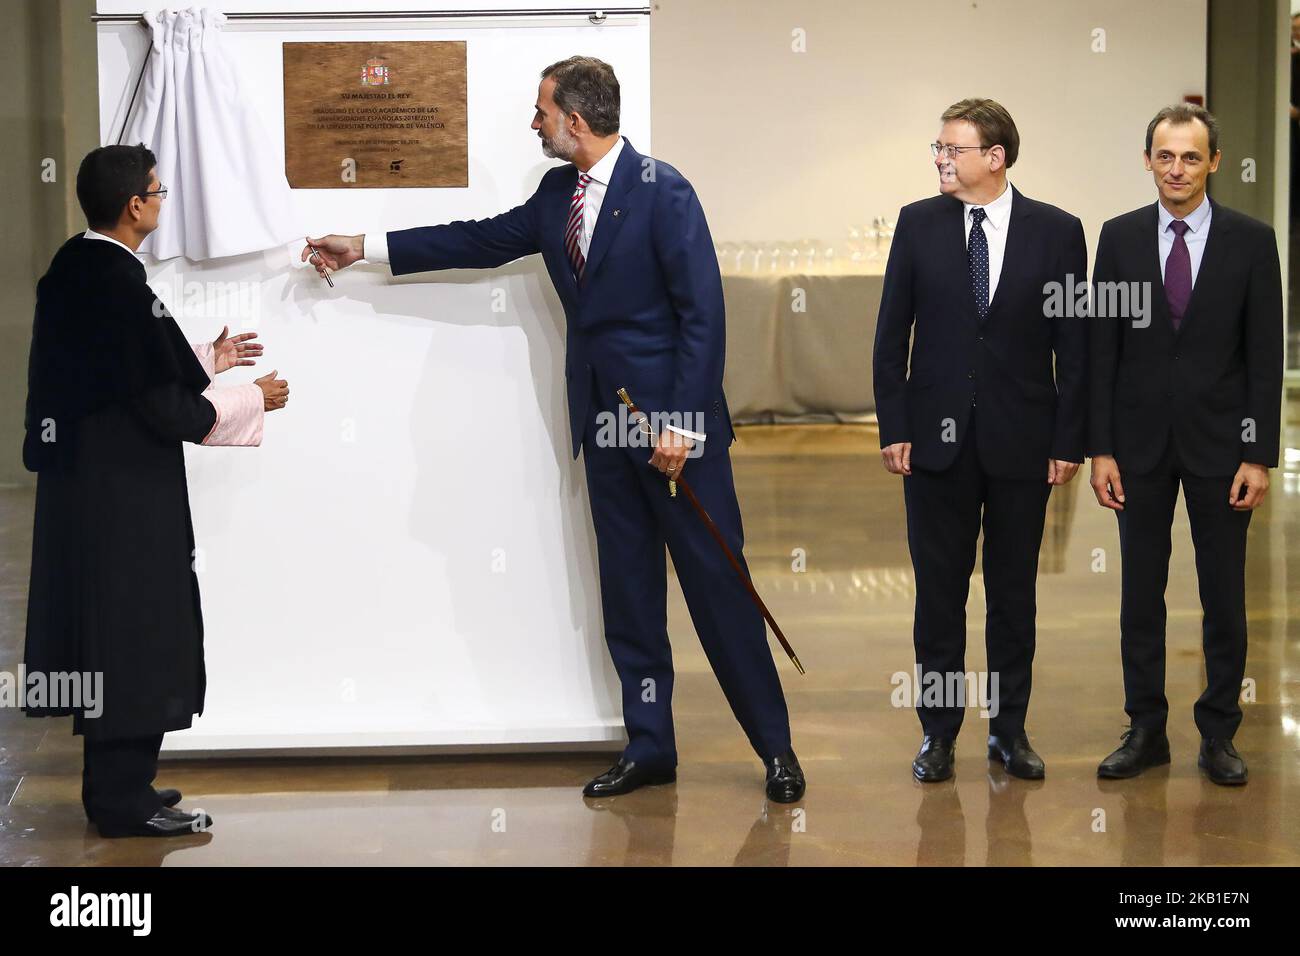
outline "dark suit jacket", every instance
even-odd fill
[[[1086,246],[1081,221],[1056,207],[1029,199],[1014,188],[1003,265],[986,320],[979,320],[969,274],[961,201],[945,194],[910,204],[901,210],[888,262],[877,325],[874,358],[874,384],[881,445],[912,442],[912,466],[939,471],[953,463],[976,406],[975,435],[982,464],[989,475],[1045,480],[1048,458],[1081,462],[1086,448],[1087,318],[1074,314],[1074,284],[1086,291]],[[1049,282],[1071,291],[1057,299],[1063,315],[1048,315],[1045,287]]]
[[[640,154],[625,140],[600,210],[580,287],[576,282],[562,243],[578,172],[572,163],[547,171],[534,194],[522,205],[492,218],[388,232],[390,264],[394,275],[450,268],[492,268],[540,251],[567,317],[566,376],[573,456],[577,456],[588,414],[618,408],[617,389],[625,386],[642,411],[682,417],[669,423],[705,434],[702,457],[724,453],[734,436],[722,387],[725,345],[725,316],[719,267],[703,211],[691,185],[673,166]],[[592,372],[596,378],[598,409],[590,409]]]
[[[1213,202],[1210,230],[1188,308],[1177,333],[1173,329],[1164,292],[1158,247],[1155,203],[1110,220],[1103,226],[1094,267],[1094,305],[1106,300],[1115,283],[1148,283],[1149,323],[1131,316],[1098,315],[1093,323],[1089,454],[1113,454],[1123,472],[1143,473],[1157,466],[1172,432],[1183,464],[1194,475],[1206,477],[1233,475],[1242,461],[1273,467],[1278,463],[1283,361],[1282,302],[1278,252],[1272,227]]]

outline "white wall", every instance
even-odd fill
[[[291,382],[289,408],[269,416],[261,449],[187,449],[207,629],[208,709],[191,732],[168,736],[169,749],[193,750],[514,745],[616,742],[623,735],[618,697],[601,630],[594,543],[581,464],[571,461],[563,383],[564,316],[538,256],[494,272],[461,272],[393,279],[385,267],[356,267],[336,277],[333,291],[297,261],[298,246],[196,265],[177,259],[150,268],[150,278],[194,342],[216,334],[224,320],[214,298],[194,315],[187,282],[247,282],[257,298],[232,325],[255,325],[268,351],[260,367],[226,373],[236,382],[275,367]],[[640,148],[649,148],[648,25],[644,16],[597,28],[582,19],[528,24],[489,21],[394,25],[231,25],[224,40],[239,63],[250,106],[263,116],[273,168],[284,168],[280,44],[284,40],[461,39],[468,41],[469,189],[299,190],[293,193],[303,233],[371,231],[493,215],[525,200],[554,161],[545,159],[530,124],[540,68],[581,48],[606,57],[629,83],[623,100],[625,132]],[[146,43],[138,26],[100,26],[101,125],[115,134]],[[505,311],[492,310],[497,292],[504,291]]]
[[[1155,200],[1154,186],[1140,159],[1146,125],[1159,107],[1205,89],[1206,10],[1204,0],[1010,0],[890,2],[875,0],[659,0],[653,19],[652,52],[656,154],[681,169],[698,189],[716,239],[842,239],[849,227],[938,192],[928,144],[936,138],[941,111],[965,96],[990,96],[1009,108],[1022,137],[1021,157],[1010,178],[1027,195],[1065,208],[1083,219],[1091,251],[1104,219]],[[791,52],[792,30],[805,30],[807,53]],[[1106,53],[1091,53],[1093,29],[1105,29]]]

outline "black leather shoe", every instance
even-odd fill
[[[171,808],[176,806],[182,798],[181,791],[174,789],[164,789],[156,791],[161,801],[164,808]],[[89,806],[83,803],[86,815],[89,821],[94,822],[94,818]]]
[[[792,803],[802,799],[806,789],[806,782],[804,774],[793,751],[789,750],[783,754],[772,758],[766,762],[766,794],[769,799],[781,803]]]
[[[1211,781],[1220,785],[1231,786],[1242,785],[1247,782],[1247,769],[1244,761],[1236,750],[1230,739],[1210,738],[1202,738],[1198,761],[1198,766],[1205,770]]]
[[[617,763],[609,770],[590,781],[583,789],[583,796],[588,797],[601,797],[625,794],[644,786],[668,784],[676,781],[675,768],[665,771],[651,769],[637,763],[620,757]]]
[[[912,764],[912,772],[915,779],[922,783],[937,782],[949,779],[953,774],[955,738],[925,735],[920,749]]]
[[[204,813],[193,814],[171,808],[164,807],[149,819],[141,823],[123,826],[96,825],[100,835],[105,838],[138,837],[171,837],[191,835],[203,832],[210,828],[213,824],[211,817]]]
[[[1134,777],[1149,768],[1170,763],[1170,755],[1168,739],[1164,731],[1131,726],[1123,735],[1123,744],[1102,761],[1097,770],[1098,777],[1110,779],[1122,779]]]
[[[1023,779],[1043,779],[1045,775],[1045,766],[1043,761],[1030,745],[1026,734],[1023,732],[1013,737],[1009,735],[990,735],[988,739],[988,759],[1000,761],[1008,774]]]

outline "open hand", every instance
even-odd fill
[[[251,366],[255,364],[255,358],[263,353],[263,345],[250,341],[258,337],[256,332],[241,333],[232,337],[228,336],[228,326],[225,326],[216,340],[212,343],[214,352],[214,371],[218,374],[236,366]]]

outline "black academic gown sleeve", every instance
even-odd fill
[[[133,399],[131,407],[146,428],[162,441],[202,443],[216,423],[216,410],[211,402],[192,390],[177,383],[169,383],[148,390]]]

